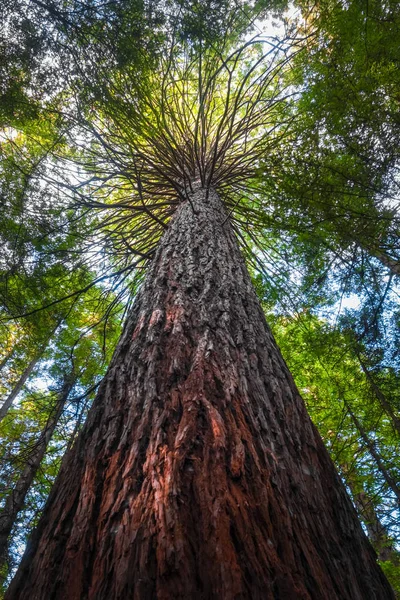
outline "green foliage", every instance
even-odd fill
[[[398,413],[398,400],[390,395],[387,396],[387,405],[383,404],[375,388],[361,366],[359,358],[360,347],[350,335],[307,311],[289,318],[273,315],[269,318],[279,345],[298,386],[307,404],[308,410],[356,502],[358,493],[366,494],[393,542],[400,543],[400,532],[398,525],[399,498],[400,464],[399,460],[400,436],[391,415]],[[377,381],[390,380],[394,390],[398,385],[398,378],[392,370],[381,369],[375,375]]]
[[[400,564],[395,565],[392,561],[388,560],[386,561],[379,561],[380,566],[388,579],[394,591],[395,591],[396,597],[400,597]]]
[[[302,11],[301,25],[308,36],[308,52],[298,57],[296,71],[299,83],[303,88],[299,109],[302,115],[299,133],[290,153],[283,156],[285,175],[279,183],[279,197],[289,208],[291,215],[300,220],[302,230],[308,229],[334,250],[358,247],[357,252],[365,251],[399,274],[399,221],[397,213],[399,154],[399,73],[400,51],[396,41],[400,31],[400,10],[397,2],[384,3],[376,1],[363,4],[355,1],[345,3],[334,0],[322,0],[316,3],[298,1]]]
[[[10,544],[8,566],[11,572],[21,556],[21,551],[25,546],[27,535],[37,521],[58,471],[63,453],[74,440],[86,415],[97,386],[106,368],[120,331],[120,323],[117,315],[109,314],[107,320],[103,321],[103,306],[99,298],[98,290],[92,288],[88,297],[75,303],[65,319],[52,334],[46,353],[15,404],[0,424],[0,507],[20,476],[34,451],[39,439],[54,411],[57,398],[66,377],[73,377],[74,384],[60,418],[32,487],[25,501],[25,507],[16,520]],[[33,340],[29,337],[21,348],[26,352]]]

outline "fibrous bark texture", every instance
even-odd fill
[[[375,555],[361,529],[355,513],[268,328],[224,209],[216,193],[197,188],[188,202],[181,205],[161,242],[80,438],[67,456],[42,518],[6,599],[11,600],[207,600],[295,600],[383,600],[395,598],[375,561]]]

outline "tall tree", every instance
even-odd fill
[[[6,597],[99,598],[238,597],[391,598],[393,594],[380,573],[350,503],[269,332],[222,205],[215,190],[195,186],[195,191],[183,202],[161,242],[81,438],[69,454],[24,561]]]
[[[302,41],[288,34],[284,41],[254,38],[233,49],[229,35],[207,41],[201,27],[191,32],[190,41],[174,42],[158,62],[158,71],[138,77],[137,66],[130,64],[110,75],[108,82],[75,117],[74,161],[88,176],[73,189],[80,205],[94,209],[92,225],[104,233],[109,260],[123,274],[141,264],[148,265],[148,273],[137,295],[114,356],[82,432],[67,457],[18,573],[5,596],[9,599],[53,597],[62,600],[84,598],[293,598],[390,599],[394,595],[380,570],[350,502],[268,328],[241,255],[235,231],[245,251],[250,252],[257,230],[264,228],[266,207],[257,184],[260,161],[271,164],[281,143],[292,134],[294,92],[288,62],[303,47]],[[71,190],[71,185],[59,167],[58,186]]]

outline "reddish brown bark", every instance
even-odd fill
[[[318,434],[313,427],[291,377],[268,328],[225,213],[215,192],[195,191],[190,203],[182,204],[162,240],[80,438],[67,457],[39,525],[17,575],[6,596],[7,600],[168,600],[177,599],[384,600],[394,598]]]

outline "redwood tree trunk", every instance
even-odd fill
[[[197,189],[190,202],[182,204],[162,239],[81,436],[68,455],[18,573],[6,596],[7,600],[180,600],[255,600],[379,600],[394,599],[393,593],[381,572],[349,500],[267,326],[225,212],[215,192]]]

